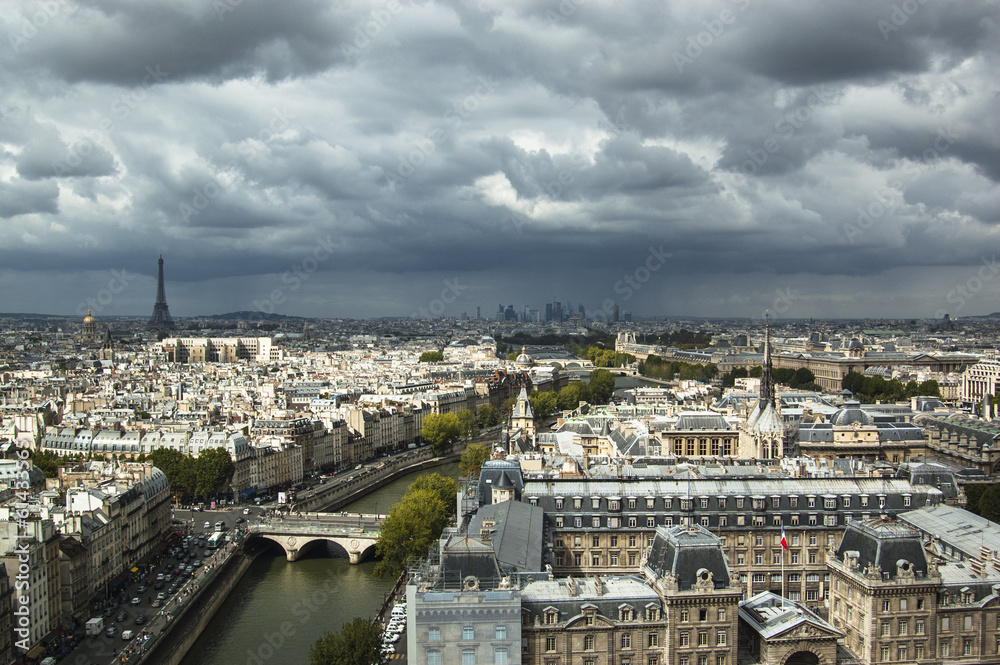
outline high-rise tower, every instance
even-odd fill
[[[165,295],[163,264],[163,259],[161,254],[158,261],[158,282],[156,299],[152,315],[147,324],[146,331],[172,331],[176,329],[175,325],[170,315]]]

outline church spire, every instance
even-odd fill
[[[765,330],[764,353],[764,362],[760,385],[760,406],[763,407],[766,403],[775,406],[775,392],[772,368],[771,352],[769,332],[769,314],[765,313]]]

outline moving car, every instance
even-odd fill
[[[141,603],[141,599],[138,597],[133,597],[131,600],[131,604],[134,606],[138,605]]]
[[[121,637],[122,641],[128,641],[132,639],[134,634],[131,629],[127,629],[122,632]]]

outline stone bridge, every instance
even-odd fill
[[[312,542],[322,541],[335,543],[347,552],[351,564],[359,563],[372,553],[379,534],[380,525],[386,515],[368,515],[344,513],[295,513],[288,515],[255,521],[249,525],[249,535],[268,539],[279,544],[284,549],[288,561],[295,561]]]

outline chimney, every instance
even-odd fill
[[[577,586],[575,581],[571,576],[567,576],[567,587],[569,591],[570,596],[575,597],[577,596]]]

